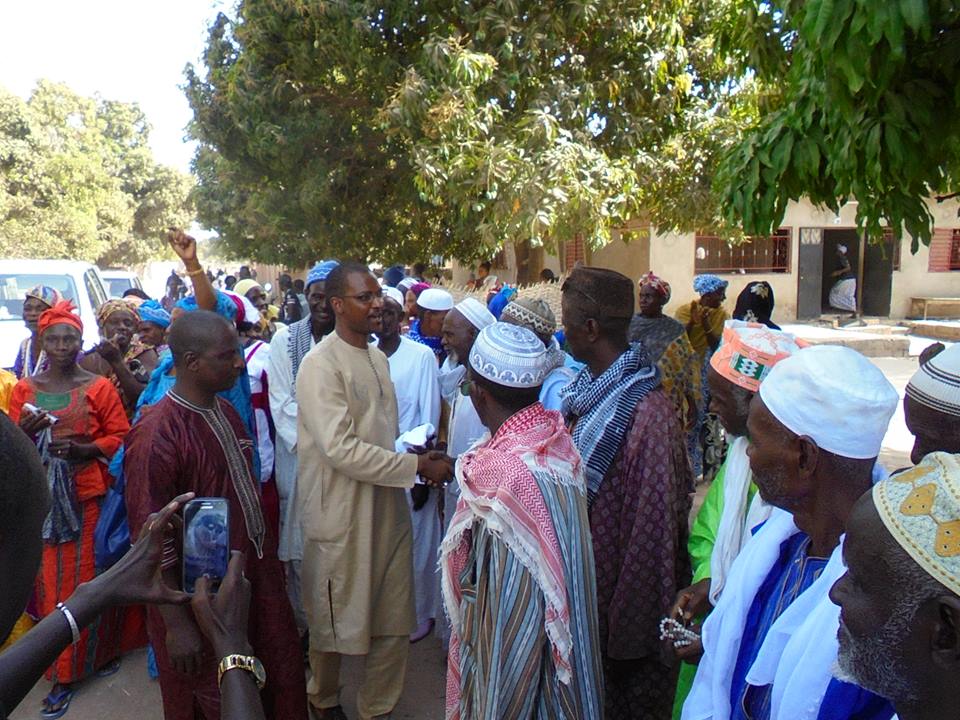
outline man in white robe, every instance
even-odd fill
[[[306,692],[317,717],[327,720],[345,719],[340,700],[340,668],[342,655],[365,655],[365,677],[356,698],[360,720],[390,715],[401,695],[414,618],[411,519],[404,490],[413,487],[417,474],[435,486],[452,476],[453,463],[439,451],[417,455],[395,452],[398,424],[397,400],[386,356],[367,340],[381,329],[383,300],[380,285],[365,265],[350,263],[339,266],[327,277],[326,290],[336,317],[335,330],[306,355],[297,378],[298,416],[298,494],[304,534],[303,595],[309,626],[311,675]]]
[[[440,381],[443,398],[450,408],[447,438],[447,450],[451,457],[457,457],[483,438],[488,431],[480,419],[469,397],[462,395],[459,388],[466,378],[466,363],[469,353],[480,330],[496,322],[495,318],[485,306],[474,298],[466,298],[455,306],[447,315],[443,322],[442,339],[447,358],[440,369]],[[445,528],[455,509],[459,495],[457,486],[454,481],[446,488],[445,509]]]
[[[327,302],[324,281],[338,262],[331,260],[316,264],[308,274],[306,287],[310,312],[308,317],[279,329],[271,341],[267,374],[269,378],[268,392],[270,408],[276,433],[275,451],[275,475],[280,504],[280,526],[278,556],[285,566],[287,581],[287,590],[301,636],[308,632],[301,594],[301,563],[303,556],[302,531],[300,525],[299,504],[296,500],[297,470],[297,432],[298,406],[295,391],[296,378],[303,358],[322,338],[334,329],[334,316]]]
[[[438,368],[435,356],[428,347],[402,336],[400,328],[404,313],[403,295],[395,288],[385,288],[381,330],[378,334],[378,346],[388,357],[391,378],[396,389],[399,418],[399,433],[402,434],[426,424],[432,425],[435,431],[439,424],[441,408]],[[408,493],[413,529],[413,556],[417,628],[410,641],[417,642],[431,632],[440,607],[440,594],[437,579],[437,564],[442,531],[439,503],[440,493],[419,481]]]
[[[898,402],[898,394],[875,365],[850,348],[822,345],[801,349],[775,365],[760,386],[758,394],[751,402],[748,419],[750,468],[761,497],[776,508],[768,521],[759,528],[734,561],[718,603],[702,627],[704,654],[682,713],[683,720],[784,720],[817,719],[821,708],[830,708],[830,718],[882,718],[884,710],[867,691],[832,679],[830,668],[836,659],[838,615],[826,593],[842,572],[841,539],[853,505],[875,480],[876,459],[890,419]]]

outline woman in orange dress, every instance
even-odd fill
[[[41,567],[35,590],[36,609],[41,618],[55,611],[58,603],[67,599],[80,584],[95,578],[94,533],[99,515],[99,505],[109,486],[107,463],[120,446],[129,426],[119,394],[110,380],[82,369],[76,362],[81,348],[82,324],[69,302],[61,302],[39,316],[38,333],[48,364],[46,371],[20,380],[12,393],[9,415],[37,444],[47,472],[51,495],[51,509],[43,527],[44,544]],[[73,684],[117,659],[119,640],[105,637],[104,623],[99,620],[83,630],[79,641],[61,654],[46,673],[54,684],[44,703],[43,718],[60,717],[68,708],[74,692]]]

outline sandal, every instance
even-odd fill
[[[96,671],[96,676],[100,678],[111,676],[119,672],[121,666],[119,658]]]
[[[41,717],[50,720],[54,720],[63,716],[68,710],[75,692],[70,686],[64,685],[56,685],[50,692],[43,701],[44,708],[41,712]],[[56,691],[59,686],[60,690]]]

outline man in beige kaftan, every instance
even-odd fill
[[[362,720],[388,714],[399,700],[414,617],[411,520],[404,490],[412,487],[417,473],[435,485],[450,476],[452,464],[437,452],[424,455],[398,454],[393,449],[398,430],[397,402],[386,356],[366,339],[379,329],[382,304],[379,285],[364,265],[343,264],[327,278],[327,295],[336,315],[336,329],[305,356],[297,378],[299,469],[304,531],[303,594],[310,632],[310,664],[309,699],[321,718],[343,718],[338,692],[340,655],[366,655],[366,674],[356,702]]]

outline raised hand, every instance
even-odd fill
[[[197,261],[197,247],[196,240],[192,237],[186,234],[182,229],[176,228],[171,228],[167,234],[167,240],[173,249],[185,264],[191,263]]]
[[[115,338],[103,339],[94,349],[96,353],[112,366],[123,361],[123,355],[119,348]]]

